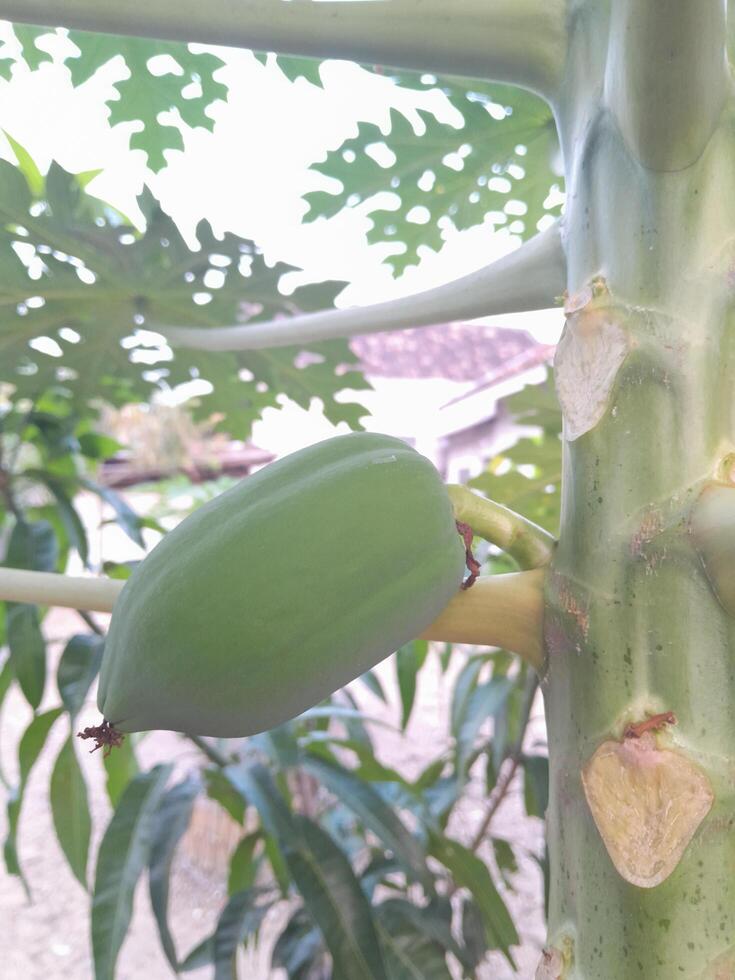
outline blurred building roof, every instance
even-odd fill
[[[549,358],[552,348],[539,344],[526,331],[452,322],[434,326],[357,336],[350,341],[350,347],[359,360],[359,367],[368,376],[398,378],[441,378],[456,381],[482,381],[487,384],[508,375],[509,369],[515,374]]]

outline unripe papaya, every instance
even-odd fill
[[[201,735],[236,737],[263,731],[299,714],[374,665],[430,625],[461,586],[466,550],[457,531],[449,495],[432,463],[401,441],[384,435],[361,433],[334,438],[290,455],[247,478],[188,517],[154,548],[130,577],[116,603],[103,659],[97,704],[108,722],[121,732],[166,728]]]

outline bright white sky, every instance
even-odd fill
[[[274,64],[263,66],[247,51],[226,50],[221,77],[230,87],[229,103],[217,103],[209,110],[215,121],[214,133],[201,129],[185,131],[185,152],[169,151],[167,168],[155,177],[147,171],[142,152],[127,149],[132,124],[109,128],[103,97],[112,91],[110,83],[128,72],[121,60],[113,63],[78,90],[72,88],[67,69],[60,64],[46,64],[32,74],[21,64],[15,68],[10,82],[0,81],[0,127],[28,150],[43,171],[53,159],[72,172],[103,168],[89,189],[132,216],[135,212],[134,200],[147,177],[162,203],[190,237],[199,218],[208,217],[217,233],[230,231],[255,240],[269,261],[282,260],[303,269],[304,273],[286,277],[281,285],[290,289],[302,282],[335,279],[350,282],[338,301],[340,305],[366,304],[424,289],[475,270],[517,246],[518,240],[487,225],[449,236],[440,254],[427,251],[420,264],[396,281],[383,261],[383,246],[368,246],[364,237],[370,222],[360,208],[309,224],[300,223],[306,207],[300,196],[306,191],[330,186],[328,181],[307,168],[356,132],[356,118],[387,125],[390,104],[418,105],[388,81],[344,62],[329,62],[322,68],[323,90],[303,80],[291,84]],[[490,322],[527,329],[543,342],[556,342],[563,324],[559,310],[495,318]],[[442,95],[434,92],[420,96],[422,104],[445,105]],[[12,151],[0,132],[0,155],[14,160]],[[8,38],[7,25],[0,23],[0,39]],[[446,108],[448,122],[455,118],[452,108]]]

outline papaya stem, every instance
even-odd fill
[[[538,671],[544,660],[542,627],[543,617],[543,595],[545,570],[540,568],[518,573],[479,577],[471,589],[457,592],[448,605],[431,626],[421,634],[421,638],[435,641],[464,643],[481,646],[501,647],[518,655]]]
[[[524,570],[542,567],[549,564],[554,552],[555,540],[549,532],[513,511],[482,496],[462,485],[448,485],[448,490],[454,509],[457,521],[469,525],[476,534],[508,553]]]
[[[118,596],[125,582],[101,577],[97,578],[68,576],[63,574],[32,571],[8,568],[0,568],[0,601],[9,601],[70,608],[80,610],[111,612]]]

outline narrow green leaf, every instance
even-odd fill
[[[20,867],[17,851],[17,830],[26,784],[31,771],[45,743],[51,727],[63,710],[59,707],[34,717],[21,738],[18,751],[19,769],[19,780],[17,785],[8,797],[7,808],[8,832],[4,848],[5,863],[9,873],[20,876],[27,891],[27,886]]]
[[[482,914],[489,948],[500,949],[515,968],[509,947],[520,942],[513,922],[485,864],[471,851],[457,842],[438,835],[431,835],[431,852],[451,873],[457,884],[468,889],[473,896]]]
[[[362,675],[361,675],[360,679],[371,692],[376,695],[379,699],[385,703],[387,703],[387,699],[383,688],[379,678],[374,670],[369,670]]]
[[[549,801],[549,766],[547,757],[538,755],[524,755],[522,761],[524,776],[524,801],[527,814],[544,819]]]
[[[270,907],[270,903],[255,904],[261,890],[252,888],[235,894],[228,901],[218,921],[214,936],[214,980],[232,980],[235,975],[235,955],[240,944],[250,936],[256,934]]]
[[[455,739],[458,737],[460,727],[465,715],[467,704],[472,693],[476,686],[480,672],[485,663],[484,659],[480,657],[471,657],[466,663],[460,672],[454,685],[450,710],[450,730]]]
[[[46,678],[46,645],[40,629],[37,606],[23,603],[8,605],[7,618],[7,638],[12,669],[26,699],[33,709],[37,709],[43,697]]]
[[[50,786],[50,802],[57,838],[72,871],[83,887],[87,889],[86,872],[91,832],[91,822],[86,785],[74,749],[74,739],[71,734],[61,748],[52,772]]]
[[[197,969],[201,969],[212,964],[214,960],[214,934],[207,937],[192,950],[189,953],[179,965],[179,972],[188,972]]]
[[[104,646],[104,638],[95,634],[79,634],[72,637],[67,644],[62,654],[57,671],[57,686],[64,706],[73,719],[83,705],[91,685],[99,672]]]
[[[106,789],[108,797],[113,808],[117,807],[124,790],[140,770],[136,759],[132,737],[128,734],[119,747],[117,747],[105,757],[103,755],[103,763],[106,773]]]
[[[12,668],[8,656],[0,672],[0,709],[8,692],[14,679]],[[3,771],[0,767],[0,781],[5,787],[9,787],[9,783]]]
[[[140,527],[140,520],[134,511],[121,496],[109,488],[101,485],[89,479],[84,479],[80,481],[87,489],[96,494],[114,510],[116,522],[132,541],[141,547],[145,547]]]
[[[357,815],[364,825],[374,833],[388,850],[399,860],[410,878],[422,882],[429,890],[432,886],[432,877],[426,864],[426,856],[417,837],[409,832],[396,813],[369,783],[364,782],[352,772],[335,762],[308,757],[303,761],[303,768],[314,775],[350,810]]]
[[[321,960],[325,953],[324,942],[320,931],[315,926],[303,906],[296,909],[278,938],[273,949],[271,963],[273,967],[279,967],[285,970],[289,978],[300,978],[314,967],[316,961]]]
[[[159,766],[134,778],[125,790],[106,830],[99,849],[91,914],[92,945],[96,980],[114,980],[116,961],[130,922],[135,886],[149,856],[154,829],[155,815],[172,766]]]
[[[168,908],[170,873],[176,846],[187,829],[196,797],[199,791],[199,782],[189,777],[166,792],[155,815],[149,865],[149,890],[152,908],[157,922],[162,948],[173,970],[177,972],[178,962],[174,941],[168,923]]]
[[[371,908],[346,856],[327,833],[306,817],[298,815],[293,818],[296,833],[287,844],[286,858],[295,882],[304,899],[309,913],[321,930],[333,960],[333,976],[356,980],[388,980]]]
[[[232,818],[237,824],[244,824],[246,802],[242,794],[219,768],[204,769],[205,786],[208,797],[218,803]]]
[[[228,894],[233,895],[237,892],[245,891],[254,885],[256,876],[260,861],[256,856],[255,852],[262,838],[260,831],[256,831],[247,835],[241,839],[231,857],[230,862],[228,880]]]
[[[224,767],[221,771],[233,788],[250,804],[256,808],[264,828],[277,840],[280,846],[293,835],[293,829],[291,815],[280,792],[277,788],[270,773],[263,765],[232,765]]]
[[[85,567],[89,565],[89,546],[85,527],[70,497],[59,480],[55,480],[52,476],[46,476],[44,481],[55,497],[58,512],[69,539],[71,546],[76,549]]]
[[[474,689],[465,702],[465,708],[456,733],[457,747],[457,771],[464,773],[467,762],[472,752],[478,732],[487,719],[496,715],[505,704],[514,684],[510,679],[502,677],[494,677]]]
[[[405,731],[412,711],[415,697],[418,673],[425,661],[428,651],[428,642],[417,640],[406,645],[396,652],[396,670],[402,706],[402,713],[401,728]]]
[[[58,550],[56,538],[52,525],[46,520],[30,522],[22,520],[15,523],[9,539],[5,563],[8,567],[21,569],[51,572],[57,570]]]
[[[265,856],[268,861],[281,894],[283,898],[288,898],[291,888],[291,877],[282,852],[274,836],[270,834],[264,834],[264,846]]]

